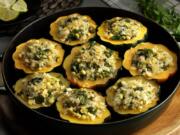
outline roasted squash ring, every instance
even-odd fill
[[[16,47],[16,51],[12,54],[14,55],[12,56],[15,63],[15,68],[23,70],[25,73],[44,72],[48,72],[52,70],[54,68],[58,66],[62,63],[64,55],[64,51],[60,44],[57,43],[49,40],[47,39],[42,38],[38,39],[33,39],[29,40],[26,42],[22,43]]]
[[[148,42],[139,44],[134,48],[132,48],[126,51],[124,55],[123,65],[125,69],[129,70],[130,74],[134,76],[138,75],[142,75],[149,79],[155,79],[160,82],[164,82],[165,81],[172,75],[177,71],[177,58],[176,54],[169,50],[168,48],[161,44],[155,44]]]
[[[78,47],[74,47],[71,52],[71,54],[66,57],[63,64],[63,69],[64,67],[67,77],[67,78],[71,83],[79,86],[80,87],[92,88],[98,85],[104,85],[111,79],[115,78],[119,69],[120,69],[121,65],[121,60],[118,55],[118,52],[111,50],[100,44],[94,41],[94,42],[87,43],[83,45]]]
[[[107,102],[114,110],[116,112],[119,114],[124,114],[122,115],[129,114],[138,114],[147,111],[149,108],[154,107],[159,99],[159,90],[160,88],[158,84],[154,81],[145,79],[144,77],[140,76],[136,76],[134,77],[125,77],[121,78],[113,85],[106,90],[106,95],[107,93],[106,100]]]
[[[50,28],[50,34],[53,38],[55,40],[61,43],[63,43],[67,45],[73,46],[85,43],[95,36],[96,34],[96,28],[97,26],[94,20],[92,20],[92,18],[86,15],[81,15],[77,13],[76,13],[65,16],[58,17],[57,20],[51,23]]]
[[[15,94],[17,97],[23,104],[32,109],[36,109],[42,107],[48,107],[52,105],[56,100],[59,95],[63,92],[65,88],[69,86],[69,82],[60,74],[58,73],[52,72],[50,73],[36,73],[29,75],[24,78],[20,79],[16,82],[14,86]]]
[[[59,97],[57,102],[56,103],[57,109],[61,118],[67,120],[72,123],[85,124],[99,124],[103,123],[106,118],[110,117],[110,113],[106,106],[105,102],[105,98],[101,95],[95,91],[91,89],[82,88],[78,89],[75,89],[67,88],[61,96]]]
[[[137,44],[138,43],[142,41],[146,38],[147,34],[147,28],[142,24],[136,20],[130,18],[122,17],[115,17],[113,18],[105,21],[98,27],[98,31],[97,33],[101,39],[101,40],[109,43],[116,46],[128,45],[132,46]]]

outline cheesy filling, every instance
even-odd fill
[[[109,49],[102,45],[95,43],[97,42],[92,42],[91,45],[83,47],[82,48],[78,54],[73,60],[72,64],[71,65],[71,69],[73,76],[74,76],[80,80],[94,80],[106,78],[110,77],[110,78],[114,76],[114,73],[115,75],[117,71],[116,68],[116,64],[117,58],[114,57],[113,52],[113,51]]]
[[[23,81],[23,85],[20,92],[18,93],[16,93],[24,99],[28,101],[26,102],[30,105],[42,104],[44,106],[48,106],[54,103],[57,98],[62,92],[66,87],[63,83],[60,78],[56,77],[53,76],[47,73],[37,73],[35,74],[29,78],[25,78],[21,81]]]
[[[31,69],[32,70],[40,70],[44,67],[49,67],[55,63],[56,63],[59,57],[58,56],[58,52],[55,45],[51,43],[45,42],[34,42],[27,44],[21,52],[20,52],[18,57],[19,57],[25,66]]]
[[[58,33],[59,39],[60,39],[65,42],[69,41],[82,40],[83,40],[83,41],[88,39],[90,35],[95,34],[96,31],[94,30],[96,29],[95,26],[92,25],[88,19],[90,19],[86,17],[88,16],[82,16],[78,14],[74,14],[70,15],[65,19],[60,20],[58,23]]]
[[[167,70],[171,65],[172,67],[173,61],[173,57],[167,52],[162,50],[162,49],[155,47],[151,49],[141,49],[137,50],[137,51],[134,55],[132,61],[132,66],[137,69],[138,73],[144,75],[149,75],[153,74],[160,73]]]
[[[79,89],[75,89],[67,88],[64,92],[62,96],[63,96],[62,104],[63,104],[64,113],[67,114],[71,115],[78,118],[78,119],[82,119],[93,120],[98,117],[101,117],[103,114],[103,112],[106,108],[106,106],[104,98],[96,93],[95,91],[86,89],[84,88]]]
[[[115,17],[115,18],[110,19],[105,22],[106,30],[105,36],[109,38],[109,39],[116,40],[129,40],[137,36],[141,31],[140,28],[141,30],[141,24],[138,22],[132,19],[128,18]]]
[[[122,109],[139,110],[143,109],[143,107],[149,104],[151,104],[152,101],[157,98],[156,87],[158,86],[155,86],[152,84],[146,81],[137,79],[139,80],[133,79],[125,80],[121,79],[123,80],[119,80],[117,84],[113,86],[113,88],[115,91],[115,95],[113,101],[114,107],[115,105],[118,109],[119,107]]]

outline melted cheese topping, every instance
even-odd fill
[[[56,99],[62,92],[66,87],[62,80],[61,80],[59,76],[59,78],[51,75],[52,74],[46,73],[36,73],[32,75],[31,75],[28,77],[22,79],[21,82],[21,90],[16,94],[25,99],[29,105],[42,104],[42,106],[48,106],[54,103]]]
[[[67,18],[63,19],[62,19],[57,23],[59,24],[58,29],[58,33],[59,39],[63,42],[79,40],[83,40],[83,41],[88,39],[91,36],[89,35],[95,34],[96,30],[95,32],[96,26],[92,25],[90,22],[88,17],[87,16],[83,16],[78,14],[74,14],[67,16]]]
[[[139,74],[148,75],[159,73],[160,73],[167,70],[169,66],[170,67],[173,66],[173,57],[167,52],[159,48],[155,47],[151,49],[139,49],[134,55],[132,61],[132,67],[133,65],[135,69],[136,68]]]
[[[83,46],[79,53],[78,54],[73,60],[73,61],[71,65],[71,69],[73,76],[74,76],[81,80],[94,80],[101,79],[109,77],[111,78],[112,77],[116,74],[117,71],[116,66],[116,61],[118,60],[117,56],[113,55],[113,51],[107,48],[106,47],[95,42],[93,42],[92,45],[87,46]]]
[[[105,24],[106,28],[105,26],[105,31],[106,31],[105,35],[108,39],[115,40],[129,40],[137,36],[141,31],[142,24],[138,22],[135,20],[128,18],[115,17],[111,19],[106,21]]]
[[[54,45],[54,43],[47,40],[47,41],[44,40],[43,42],[36,40],[32,41],[34,42],[28,42],[21,52],[18,55],[19,59],[23,62],[24,65],[32,70],[40,70],[44,67],[49,67],[58,61],[59,57],[59,53],[56,47],[56,45]]]
[[[105,99],[94,91],[92,90],[83,88],[79,89],[75,89],[67,88],[64,92],[60,97],[61,98],[63,98],[63,100],[61,100],[63,105],[63,112],[70,115],[79,118],[77,119],[82,119],[93,120],[97,118],[102,116],[104,111],[106,108]]]
[[[113,106],[117,108],[119,108],[119,107],[126,110],[126,109],[139,110],[143,109],[143,107],[148,105],[149,104],[155,99],[157,99],[158,94],[157,93],[157,86],[147,81],[140,79],[133,79],[125,80],[121,79],[111,88],[113,88],[115,92],[113,100]]]

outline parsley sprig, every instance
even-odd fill
[[[169,0],[165,0],[163,4],[159,2],[157,1],[159,0],[136,0],[140,9],[144,16],[149,18],[155,21],[161,25],[171,33],[176,39],[180,41],[180,14],[175,11],[176,7],[179,6],[180,3],[176,4],[177,5],[172,5],[172,4]],[[168,7],[164,5],[169,5],[168,4],[173,6]]]

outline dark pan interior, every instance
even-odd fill
[[[166,45],[169,49],[177,54],[178,58],[178,70],[174,76],[164,83],[161,86],[160,100],[156,109],[167,100],[171,97],[175,90],[179,82],[180,78],[180,74],[179,70],[180,62],[179,60],[180,56],[180,50],[177,44],[173,38],[161,27],[155,23],[143,17],[127,11],[117,9],[105,8],[77,8],[79,9],[74,9],[56,13],[50,16],[41,19],[36,21],[28,26],[17,34],[12,41],[4,56],[3,65],[3,76],[6,84],[10,91],[13,95],[13,86],[18,79],[26,76],[26,74],[22,71],[14,68],[14,63],[12,59],[12,55],[15,50],[16,46],[21,43],[33,38],[40,38],[42,37],[53,40],[49,33],[49,29],[50,23],[56,20],[60,16],[66,15],[77,12],[78,13],[91,16],[96,22],[98,26],[105,20],[116,16],[120,16],[129,17],[137,20],[143,23],[148,29],[148,36],[146,40],[147,41],[155,43],[160,43]],[[59,121],[64,121],[59,118],[58,112],[56,111],[55,104],[52,107],[40,109],[35,110],[35,112],[49,118],[49,117]],[[112,118],[105,123],[116,122],[134,117],[134,115],[122,116],[118,115],[110,109],[112,113]],[[125,76],[131,76],[124,68],[118,74],[118,78]],[[105,94],[105,90],[109,85],[113,84],[116,80],[114,80],[105,87],[96,89],[104,95]],[[61,73],[65,76],[64,71],[61,67],[56,67],[53,71]],[[65,57],[69,54],[71,47],[63,46],[66,51]],[[120,53],[120,56],[123,57],[124,49],[119,48],[117,49]],[[101,41],[97,36],[95,40],[101,43],[105,43]],[[154,110],[153,108],[148,111],[144,113],[147,113]]]

